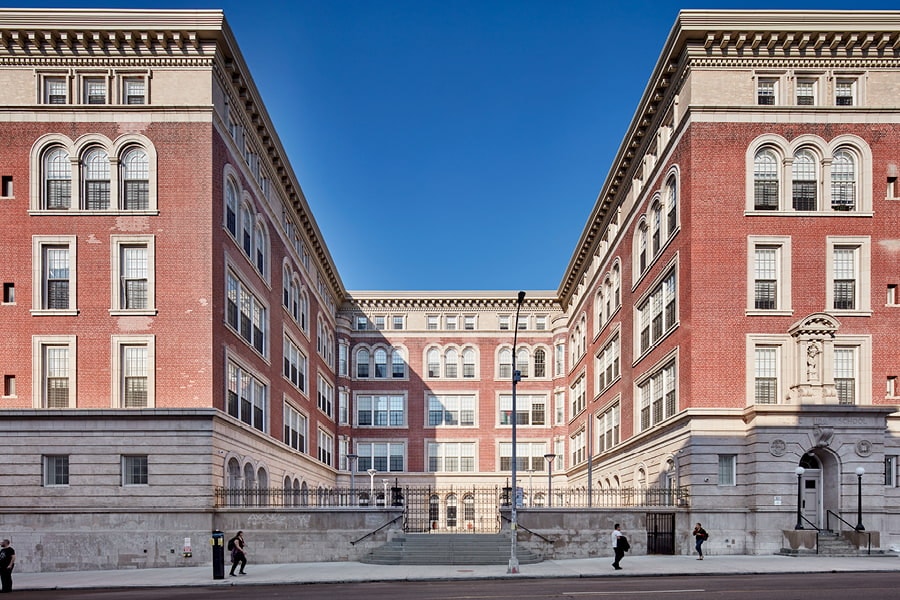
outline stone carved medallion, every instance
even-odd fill
[[[780,439],[775,439],[770,442],[770,446],[769,450],[771,455],[778,457],[783,456],[786,452],[786,444],[784,440]]]
[[[872,444],[869,440],[861,439],[856,444],[856,453],[861,457],[869,457],[872,453]]]

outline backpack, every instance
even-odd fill
[[[227,549],[232,552],[235,548],[235,538],[231,538],[228,542],[227,545]]]
[[[622,550],[626,552],[630,550],[630,545],[626,537],[624,536],[619,536],[618,541],[618,547]]]

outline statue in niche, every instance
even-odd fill
[[[807,369],[807,379],[810,381],[818,381],[819,377],[819,358],[821,350],[817,341],[811,341],[807,347],[807,357],[806,361]]]

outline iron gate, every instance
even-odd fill
[[[675,555],[675,513],[647,513],[646,518],[647,540],[647,554],[662,554]]]
[[[449,533],[498,533],[501,529],[500,506],[503,501],[501,487],[459,488],[406,487],[405,492],[405,500],[404,531],[412,533],[432,532]]]

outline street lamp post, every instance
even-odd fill
[[[855,471],[858,481],[858,515],[857,524],[855,528],[856,531],[865,531],[862,521],[862,477],[866,470],[862,467],[858,467]]]
[[[550,507],[552,506],[552,464],[556,457],[556,455],[552,453],[548,453],[543,456],[547,462],[548,468],[548,493],[547,506]]]
[[[796,530],[804,529],[802,522],[801,510],[802,496],[802,476],[805,471],[803,467],[797,466],[794,473],[797,475],[797,519],[795,527]]]
[[[519,563],[516,555],[517,519],[517,428],[516,386],[522,376],[516,369],[517,334],[520,309],[526,295],[525,291],[519,291],[517,296],[516,315],[513,325],[514,335],[512,350],[512,375],[511,379],[512,389],[511,407],[512,411],[512,450],[511,454],[512,466],[511,515],[510,521],[511,531],[511,550],[508,568],[508,574],[519,574]]]
[[[377,472],[377,470],[373,468],[369,468],[367,471],[370,477],[370,487],[369,506],[373,508],[375,504],[374,499],[374,477]]]
[[[355,496],[355,465],[358,455],[352,453],[346,455],[350,472],[350,499],[354,506],[358,506],[358,500]]]
[[[388,489],[389,479],[382,479],[383,487],[383,506],[387,506],[388,502]]]

